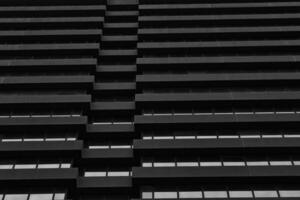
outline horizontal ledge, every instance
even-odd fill
[[[6,6],[4,7],[0,6],[0,11],[3,12],[19,11],[24,12],[28,11],[29,12],[36,11],[34,12],[41,11],[71,11],[92,10],[105,10],[107,6],[103,5],[74,5],[62,6],[58,5],[56,6],[16,6],[10,7],[12,6]]]
[[[162,10],[167,9],[204,9],[225,8],[254,8],[259,7],[257,8],[264,7],[262,8],[283,7],[291,7],[300,6],[300,2],[275,2],[271,3],[271,4],[267,2],[256,3],[249,2],[251,3],[208,3],[188,4],[143,4],[139,5],[139,8],[142,12],[143,10],[156,9]]]
[[[237,14],[233,15],[229,14],[209,15],[183,15],[161,16],[157,15],[153,16],[139,16],[138,20],[142,23],[151,22],[157,22],[172,21],[176,22],[187,21],[212,21],[219,20],[223,21],[230,20],[240,20],[238,21],[245,20],[250,20],[254,19],[258,20],[263,19],[283,19],[300,18],[300,14],[281,13],[279,14]]]
[[[300,166],[269,166],[261,167],[263,166],[255,167],[240,167],[234,166],[232,167],[177,167],[153,168],[133,167],[132,171],[133,179],[140,179],[144,178],[146,179],[177,178],[189,178],[193,179],[198,178],[239,178],[237,179],[246,178],[259,178],[263,177],[267,178],[284,177],[294,178],[298,179],[300,175]]]
[[[49,141],[47,142],[43,141],[41,142],[2,142],[0,145],[0,152],[38,152],[51,151],[55,152],[68,151],[81,151],[83,147],[83,141]]]
[[[86,125],[87,123],[87,117],[48,117],[34,118],[30,117],[32,118],[0,118],[0,126],[48,126],[67,125]]]
[[[233,149],[233,150],[240,149],[254,149],[259,150],[257,149],[278,148],[299,148],[300,140],[299,138],[273,138],[251,139],[196,139],[174,140],[134,140],[133,147],[134,151],[141,151],[142,154],[145,150],[149,151],[172,150],[178,149],[179,150],[220,150],[220,149],[224,150],[228,150]]]
[[[96,67],[96,59],[92,58],[72,58],[68,59],[25,59],[5,60],[0,60],[0,66],[25,66],[56,66],[54,65],[61,66],[81,66],[89,65],[93,66],[94,64]]]
[[[120,72],[136,72],[137,68],[136,65],[99,65],[101,66],[97,66],[96,72],[100,72],[98,73],[105,72],[117,72],[115,73]]]
[[[98,50],[99,48],[99,44],[95,43],[77,43],[69,44],[71,43],[67,43],[63,44],[19,44],[13,45],[15,44],[7,45],[0,45],[0,52],[3,51],[30,51],[39,50],[39,51],[43,50],[45,51],[54,50],[58,51],[63,50],[67,50],[71,51],[76,50]]]
[[[235,81],[241,82],[239,81],[277,81],[300,80],[300,72],[282,72],[278,73],[205,73],[177,74],[172,74],[150,75],[152,74],[138,75],[136,77],[136,82],[139,84],[147,84],[145,83],[154,84],[152,83],[166,84],[171,82],[175,83],[186,82],[200,82],[198,83],[207,82],[218,82],[222,81],[226,82]]]
[[[93,29],[75,30],[68,29],[66,30],[26,30],[28,31],[20,30],[0,31],[0,37],[4,37],[2,36],[9,37],[27,37],[38,36],[36,37],[45,36],[74,36],[79,36],[83,35],[82,36],[90,35],[99,36],[102,34],[102,30],[98,29]]]
[[[159,103],[178,102],[198,102],[221,101],[287,101],[300,100],[300,92],[292,91],[291,92],[285,91],[280,92],[218,92],[196,93],[175,93],[167,94],[169,93],[161,94],[136,94],[135,99],[136,103],[151,103],[155,102]]]
[[[297,63],[295,62],[300,62],[300,56],[296,55],[276,56],[269,56],[265,55],[267,56],[213,56],[191,57],[153,57],[137,58],[137,64],[140,65],[158,65],[161,67],[160,65],[165,64],[172,64],[176,65],[183,64],[211,64],[232,63],[269,63],[292,62]]]
[[[157,125],[168,125],[172,124],[181,125],[188,125],[195,124],[199,125],[208,124],[227,124],[234,123],[232,124],[247,123],[300,123],[300,114],[292,114],[272,115],[262,114],[260,115],[214,115],[204,116],[200,115],[178,116],[149,116],[135,115],[135,125],[148,125],[152,126]]]
[[[170,49],[193,48],[230,48],[237,47],[235,48],[244,47],[263,47],[288,46],[292,47],[295,46],[299,46],[300,44],[300,40],[265,40],[261,41],[257,40],[259,41],[223,41],[201,42],[158,42],[160,43],[154,42],[142,42],[138,44],[138,47],[142,52],[145,48],[146,50],[157,49],[161,50],[163,49],[167,49],[172,48]]]
[[[114,35],[102,35],[101,37],[101,41],[106,42],[116,42],[121,41],[123,42],[127,41],[132,42],[136,42],[138,39],[139,38],[135,35],[126,35],[122,36]]]
[[[99,55],[102,56],[137,56],[137,50],[133,50],[129,49],[130,50],[123,49],[125,50],[100,50]]]
[[[79,177],[77,181],[77,188],[83,189],[94,188],[128,188],[132,187],[132,181],[131,177]]]
[[[91,95],[45,95],[41,94],[39,95],[0,95],[0,104],[38,104],[42,103],[43,104],[48,103],[46,104],[66,103],[90,103],[91,101]]]
[[[119,159],[123,158],[128,159],[126,158],[131,159],[134,157],[133,154],[133,150],[131,149],[83,149],[82,152],[82,159],[103,159]]]
[[[28,17],[24,18],[0,18],[0,24],[3,23],[27,23],[25,24],[32,23],[61,23],[86,22],[84,23],[93,22],[101,23],[105,20],[104,19],[103,17],[41,17],[37,18],[33,17],[30,18]]]
[[[92,133],[125,133],[133,133],[135,129],[133,124],[127,125],[98,125],[100,124],[96,125],[91,124],[87,125],[87,132]]]
[[[107,111],[118,110],[134,110],[135,108],[135,102],[93,102],[91,105],[91,109],[92,111],[97,110]]]
[[[86,75],[62,75],[57,76],[53,75],[45,76],[47,75],[43,76],[10,76],[0,77],[0,86],[2,85],[27,84],[82,84],[80,83],[85,84],[85,83],[92,84],[94,81],[94,76]]]
[[[50,180],[72,180],[76,181],[76,180],[78,176],[78,169],[74,168],[69,168],[71,169],[32,169],[12,170],[0,170],[0,181],[23,181],[28,180],[32,181],[37,180],[41,180],[45,181]]]
[[[230,27],[208,28],[142,28],[138,30],[138,34],[141,35],[145,35],[150,34],[148,35],[157,34],[164,34],[168,35],[175,34],[220,34],[241,33],[258,33],[279,32],[298,32],[300,31],[300,27],[298,26],[276,26],[272,27]]]
[[[94,90],[135,90],[136,86],[135,82],[120,82],[114,83],[114,82],[112,83],[95,83],[94,86]]]

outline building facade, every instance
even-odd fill
[[[294,0],[83,0],[0,0],[0,194],[0,200],[118,200],[241,199],[278,199],[285,200],[300,199],[300,10],[300,1]]]

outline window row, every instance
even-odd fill
[[[300,138],[300,134],[260,134],[262,135],[256,134],[251,134],[247,135],[206,135],[192,136],[186,135],[170,136],[164,135],[166,136],[143,136],[142,139],[145,140],[174,140],[191,139],[200,139],[198,140],[205,139],[252,139],[271,138]]]
[[[129,149],[133,148],[133,145],[91,145],[90,144],[89,149]]]
[[[196,162],[198,161],[192,162],[144,162],[142,163],[142,167],[212,167],[233,166],[294,166],[300,166],[300,161],[279,160],[269,161],[264,161],[258,160],[260,161],[206,161]]]
[[[29,115],[0,115],[0,119],[2,118],[6,119],[4,118],[36,118],[51,117],[80,117],[83,115],[79,114],[67,114],[63,115],[57,114],[47,114],[35,115],[31,115],[27,114]]]
[[[0,194],[0,200],[65,200],[66,196],[66,194],[64,193],[32,193],[30,194]]]
[[[181,112],[160,113],[143,113],[143,116],[191,116],[193,115],[200,116],[198,115],[203,116],[222,115],[288,115],[300,114],[300,111],[290,111],[286,110],[288,111],[238,111],[230,112],[232,111],[216,112],[185,112],[187,113]]]
[[[147,69],[143,69],[142,74],[143,75],[163,75],[161,74],[171,75],[176,74],[176,75],[180,74],[184,75],[193,74],[191,75],[204,74],[210,75],[213,74],[226,74],[247,73],[278,73],[283,74],[281,73],[291,72],[295,73],[300,71],[298,68],[287,68],[289,67],[283,68],[279,68],[271,67],[273,68],[268,67],[264,68],[260,67],[261,68],[224,68],[200,68],[202,69],[195,68],[191,69],[185,68],[179,68],[173,69],[165,68],[153,69],[151,68]],[[234,41],[236,40],[231,40]]]
[[[69,137],[67,138],[3,138],[2,137],[1,142],[37,142],[58,141],[75,141],[78,139],[74,137]]]
[[[111,122],[105,121],[101,121],[103,122],[94,122],[91,124],[98,125],[129,125],[134,124],[134,122],[128,121],[109,121]]]
[[[32,163],[34,164],[0,164],[0,170],[11,169],[50,169],[67,168],[71,168],[71,164],[69,163],[46,163],[36,164]]]
[[[276,85],[267,87],[263,86],[267,83],[264,83],[264,85],[245,85],[238,86],[230,85],[226,86],[210,87],[206,85],[205,85],[201,87],[201,86],[180,87],[180,84],[176,87],[172,86],[167,87],[169,88],[163,87],[159,87],[151,86],[151,85],[147,88],[142,89],[142,93],[146,94],[165,93],[204,93],[231,92],[271,92],[269,91],[279,92],[300,91],[300,90],[299,86],[295,85],[296,86],[280,86]]]
[[[87,177],[125,177],[132,176],[132,172],[130,171],[86,171],[85,173],[84,171],[84,176]]]
[[[164,191],[146,192],[142,192],[142,199],[182,199],[215,198],[275,198],[296,197],[300,197],[300,190],[244,190],[238,191],[240,190],[233,191],[235,190],[223,191],[204,191],[201,190],[197,191]]]

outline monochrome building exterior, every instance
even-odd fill
[[[242,200],[261,199],[300,199],[300,0],[0,0],[0,200],[129,200],[228,199]]]

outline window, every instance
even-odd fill
[[[31,194],[29,200],[52,200],[53,194]]]
[[[114,177],[130,176],[131,176],[131,172],[127,171],[107,171],[109,172],[104,171],[100,171],[98,172],[85,172],[84,175],[86,177],[107,177],[105,176]]]
[[[254,191],[254,196],[257,198],[263,198],[274,197],[278,197],[277,191],[273,191],[273,190],[271,191]]]
[[[175,136],[175,139],[195,139],[195,136]]]
[[[4,200],[27,200],[28,194],[6,194]]]
[[[189,191],[185,192],[179,192],[179,198],[202,198],[202,192],[200,191]]]
[[[300,196],[300,190],[278,190],[280,191],[272,190],[252,190],[254,191],[249,190],[219,191],[221,190],[211,191],[202,191],[201,189],[197,191],[157,191],[153,192],[145,191],[147,192],[142,192],[142,199],[178,199],[176,198],[183,199],[198,199],[202,198],[206,199],[210,199],[241,198],[280,198],[278,197],[285,198],[295,198],[295,197],[299,198]],[[279,192],[280,196],[278,194]],[[153,195],[154,192],[154,197]]]
[[[229,191],[229,194],[230,198],[252,198],[253,196],[251,191]]]
[[[55,193],[54,196],[54,200],[64,200],[66,195],[65,193]]]
[[[59,164],[39,164],[38,167],[40,169],[50,169],[59,168]]]
[[[207,167],[218,166],[222,166],[222,163],[220,162],[200,162],[200,166]]]
[[[36,168],[36,164],[16,164],[14,168],[17,169],[32,169]]]
[[[113,171],[115,172],[108,172],[108,176],[112,176],[113,178],[113,176],[117,177],[126,176],[130,176],[130,173],[125,171],[117,171],[119,172]]]
[[[223,165],[226,166],[245,166],[245,163],[243,162],[223,162]]]
[[[227,198],[227,192],[225,191],[205,191],[204,193],[204,197],[207,198]]]
[[[198,166],[198,162],[177,162],[177,166],[180,167],[197,167]]]
[[[154,198],[157,199],[164,199],[177,198],[177,192],[154,192]]]
[[[152,192],[142,192],[142,199],[152,199]]]
[[[61,168],[71,168],[71,164],[69,163],[62,163],[61,166]]]
[[[146,163],[142,163],[142,167],[152,167],[152,163],[148,162]]]
[[[300,190],[281,190],[280,192],[279,190],[280,197],[300,197]]]
[[[268,166],[268,161],[248,161],[247,164],[247,166]]]
[[[0,165],[0,170],[3,169],[12,169],[13,167],[14,166],[9,164],[7,165]]]
[[[156,162],[155,164],[154,162],[154,167],[175,167],[175,163],[173,162]]]
[[[287,166],[292,165],[292,162],[290,161],[270,161],[270,165],[275,166]]]
[[[106,172],[85,172],[84,175],[86,177],[105,177],[106,176]]]

